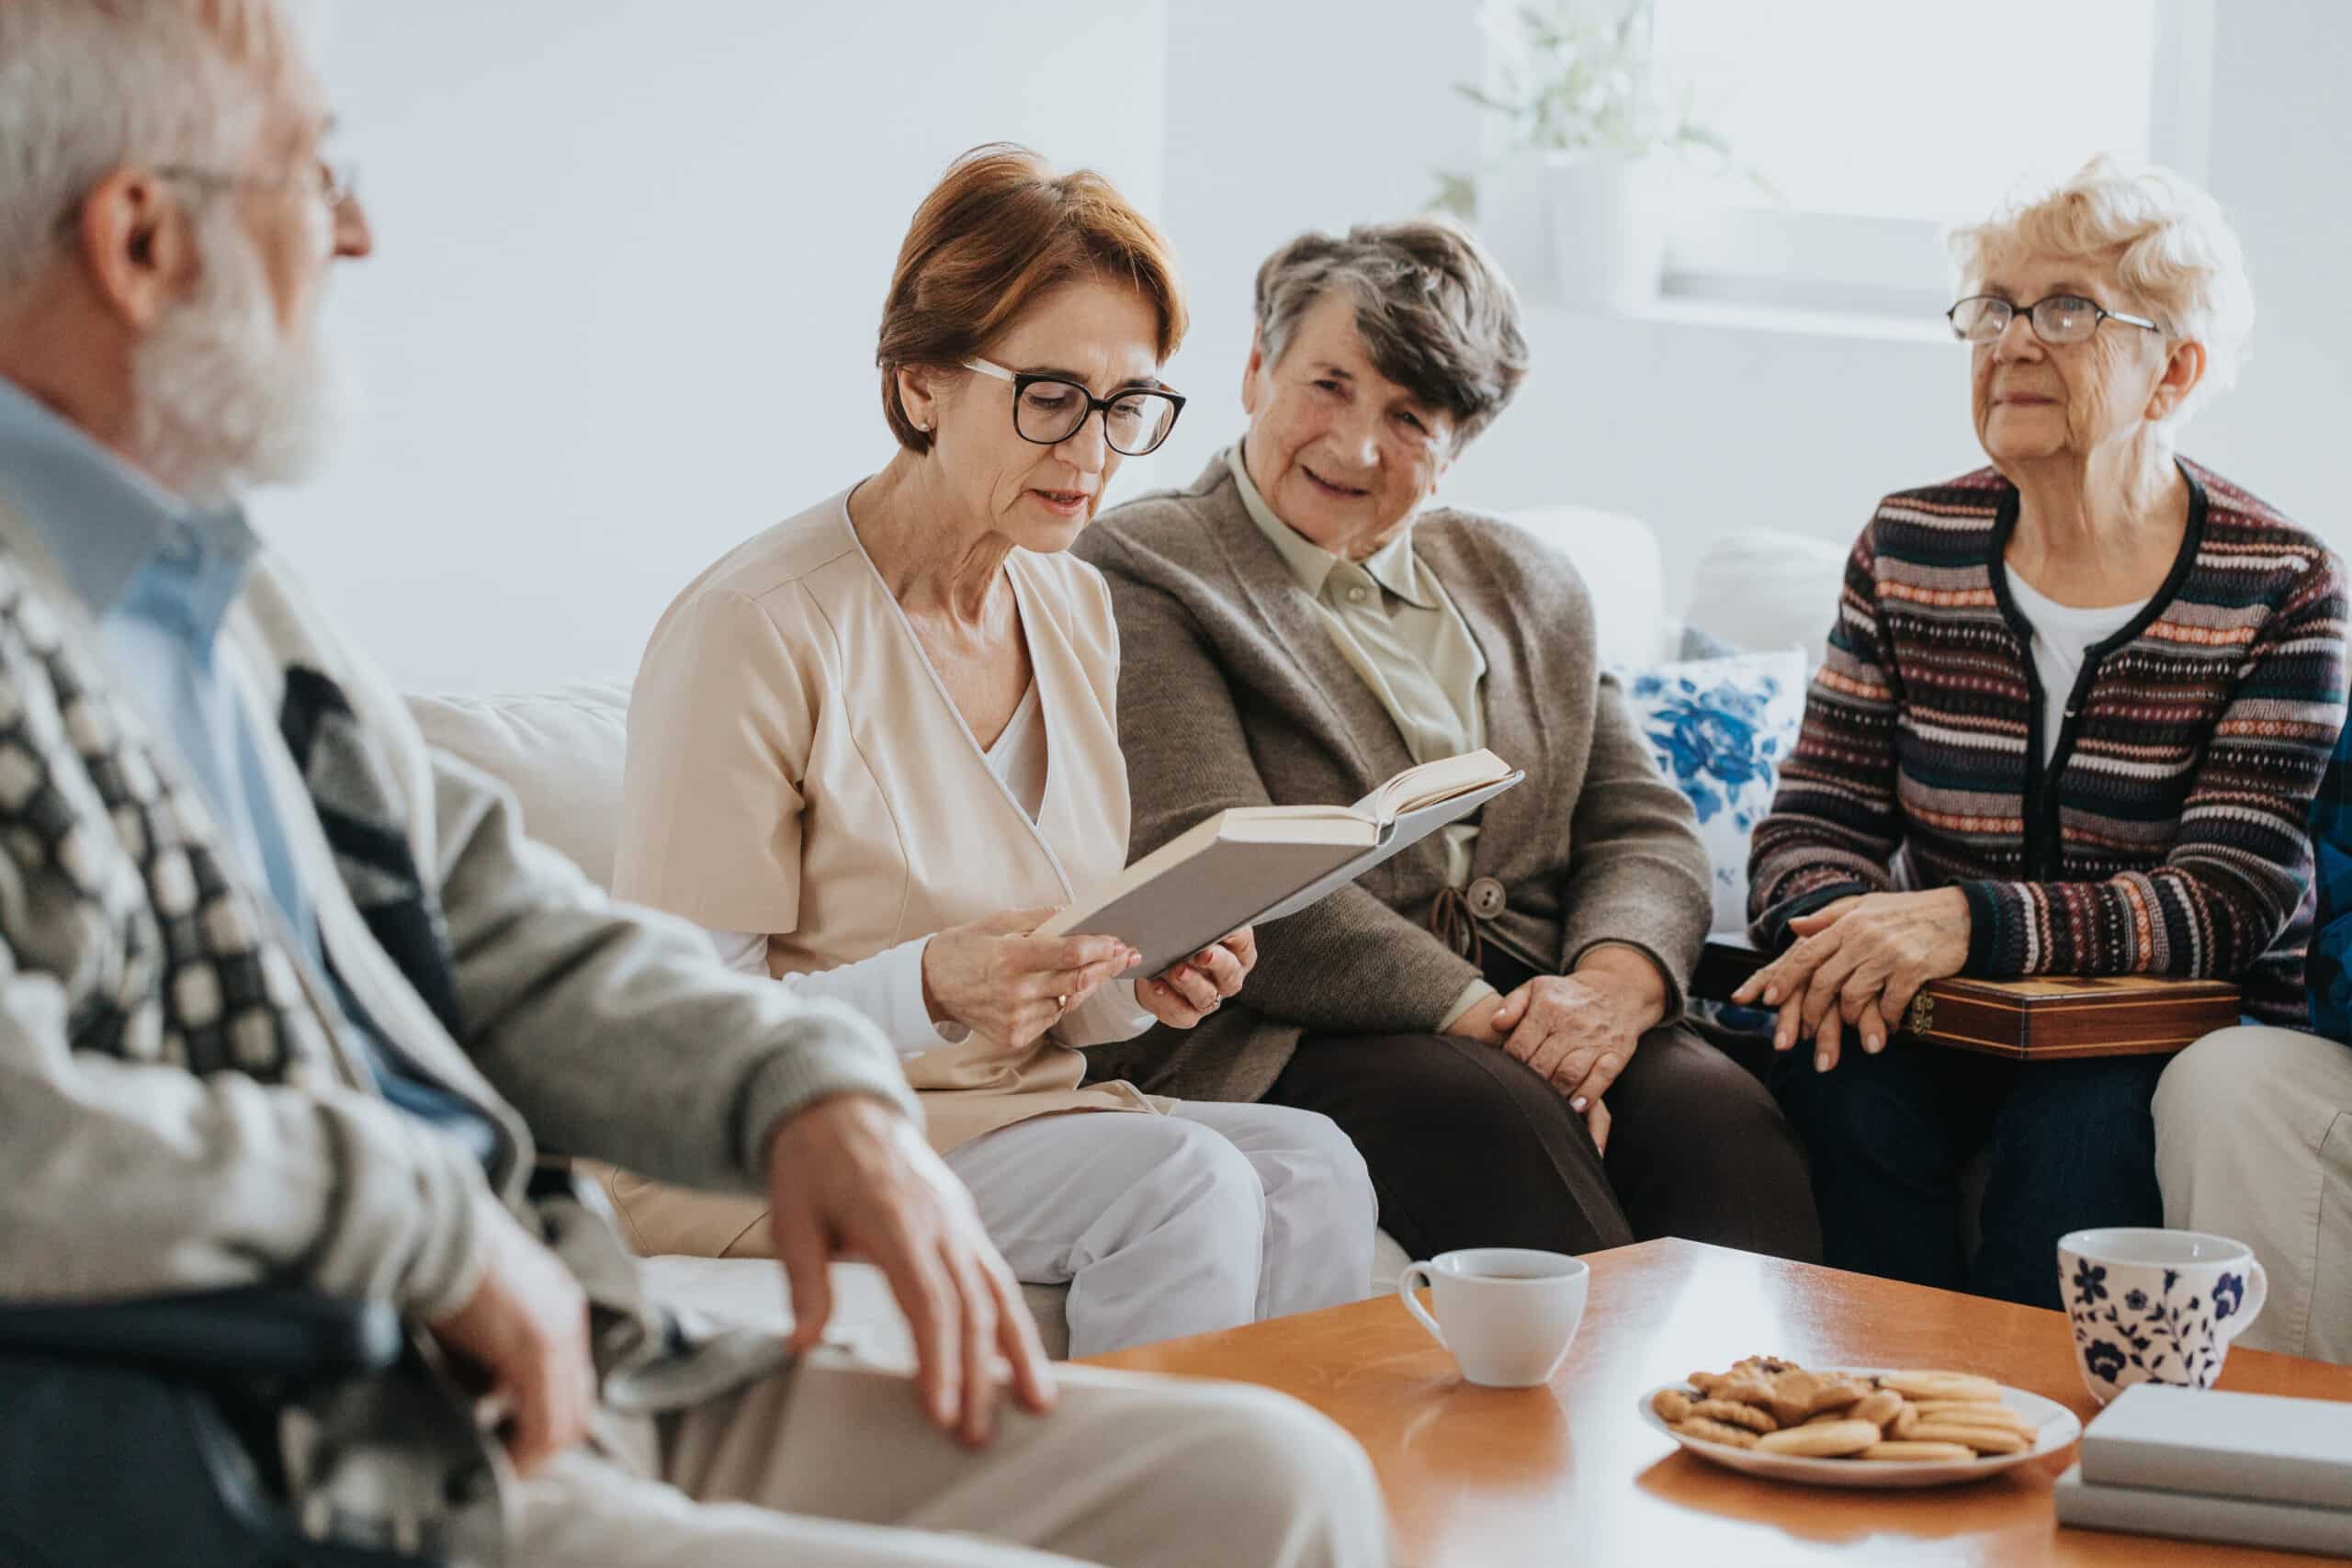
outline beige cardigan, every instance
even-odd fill
[[[1670,1018],[1712,915],[1709,870],[1689,801],[1660,773],[1612,679],[1598,670],[1589,595],[1572,565],[1509,524],[1435,508],[1412,524],[1413,547],[1462,613],[1487,663],[1483,690],[1487,746],[1529,776],[1484,809],[1471,868],[1470,902],[1484,937],[1544,971],[1564,970],[1597,943],[1625,942],[1645,951],[1668,980]],[[1119,696],[1135,806],[1134,851],[1147,854],[1210,812],[1241,805],[1351,802],[1413,761],[1394,721],[1315,617],[1311,602],[1247,513],[1222,457],[1186,489],[1152,494],[1107,512],[1075,547],[1108,576],[1126,652]],[[1184,1098],[1252,1100],[1266,1093],[1303,1034],[1420,1032],[1436,1030],[1479,971],[1428,931],[1426,921],[1446,878],[1443,849],[1432,837],[1307,910],[1259,930],[1260,960],[1245,991],[1188,1035],[1162,1029],[1089,1054],[1090,1067]]]
[[[685,588],[654,630],[633,692],[615,893],[717,929],[770,932],[769,967],[775,975],[820,972],[1008,908],[1060,905],[1125,866],[1129,805],[1114,713],[1120,653],[1107,591],[1099,574],[1070,557],[1012,552],[1005,567],[1017,597],[1048,736],[1048,774],[1037,820],[1032,821],[992,771],[850,525],[844,492],[740,546]],[[934,1145],[944,1150],[1001,1125],[1062,1111],[1152,1109],[1142,1093],[1122,1083],[1082,1089],[1084,1040],[1062,1032],[1017,1052],[978,1035],[907,1061]]]

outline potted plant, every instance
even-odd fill
[[[1458,85],[1456,90],[1492,114],[1508,152],[1482,168],[1474,187],[1457,175],[1442,176],[1438,204],[1458,210],[1471,197],[1485,231],[1508,267],[1515,253],[1525,266],[1537,224],[1549,239],[1550,278],[1559,301],[1573,308],[1624,309],[1656,298],[1664,247],[1664,161],[1693,151],[1729,152],[1722,138],[1691,121],[1685,104],[1670,103],[1651,55],[1653,0],[1550,0],[1514,8],[1498,18],[1507,33],[1488,85]]]

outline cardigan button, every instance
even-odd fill
[[[1502,885],[1494,878],[1482,876],[1472,882],[1466,891],[1466,901],[1471,913],[1479,919],[1491,920],[1503,912],[1507,905],[1507,896]]]

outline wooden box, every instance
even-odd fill
[[[1916,996],[1905,1016],[1903,1034],[1928,1043],[2024,1059],[2176,1053],[2207,1033],[2241,1021],[2239,987],[2224,982],[2132,976],[2056,977],[1993,981],[1957,977],[1930,983]],[[1717,941],[1707,943],[1690,989],[1698,997],[1720,1001],[1765,962],[1762,954],[1744,944]]]
[[[1931,983],[1915,997],[1905,1019],[1903,1033],[1926,1043],[2018,1058],[2041,1060],[2177,1052],[2209,1032],[2238,1023],[2242,1010],[2238,987],[2219,981],[2105,976],[1988,981],[1957,977]]]

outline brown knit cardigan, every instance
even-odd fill
[[[1571,564],[1525,533],[1497,520],[1436,508],[1413,523],[1414,547],[1459,607],[1488,664],[1482,689],[1489,748],[1529,776],[1483,809],[1471,876],[1499,882],[1508,902],[1479,934],[1544,971],[1565,970],[1595,943],[1621,941],[1646,951],[1668,978],[1672,1017],[1711,917],[1709,870],[1688,800],[1662,777],[1613,681],[1598,671],[1589,594]],[[1413,762],[1396,726],[1314,617],[1309,600],[1250,517],[1221,457],[1188,489],[1154,493],[1109,511],[1081,536],[1076,552],[1105,572],[1123,639],[1118,717],[1135,809],[1130,855],[1141,857],[1221,808],[1266,804],[1348,804]],[[1432,1031],[1479,971],[1426,928],[1445,877],[1443,851],[1433,835],[1310,909],[1259,930],[1259,964],[1240,996],[1189,1032],[1158,1028],[1135,1041],[1089,1051],[1090,1072],[1183,1098],[1253,1101],[1269,1089],[1304,1033],[1378,1034]]]

